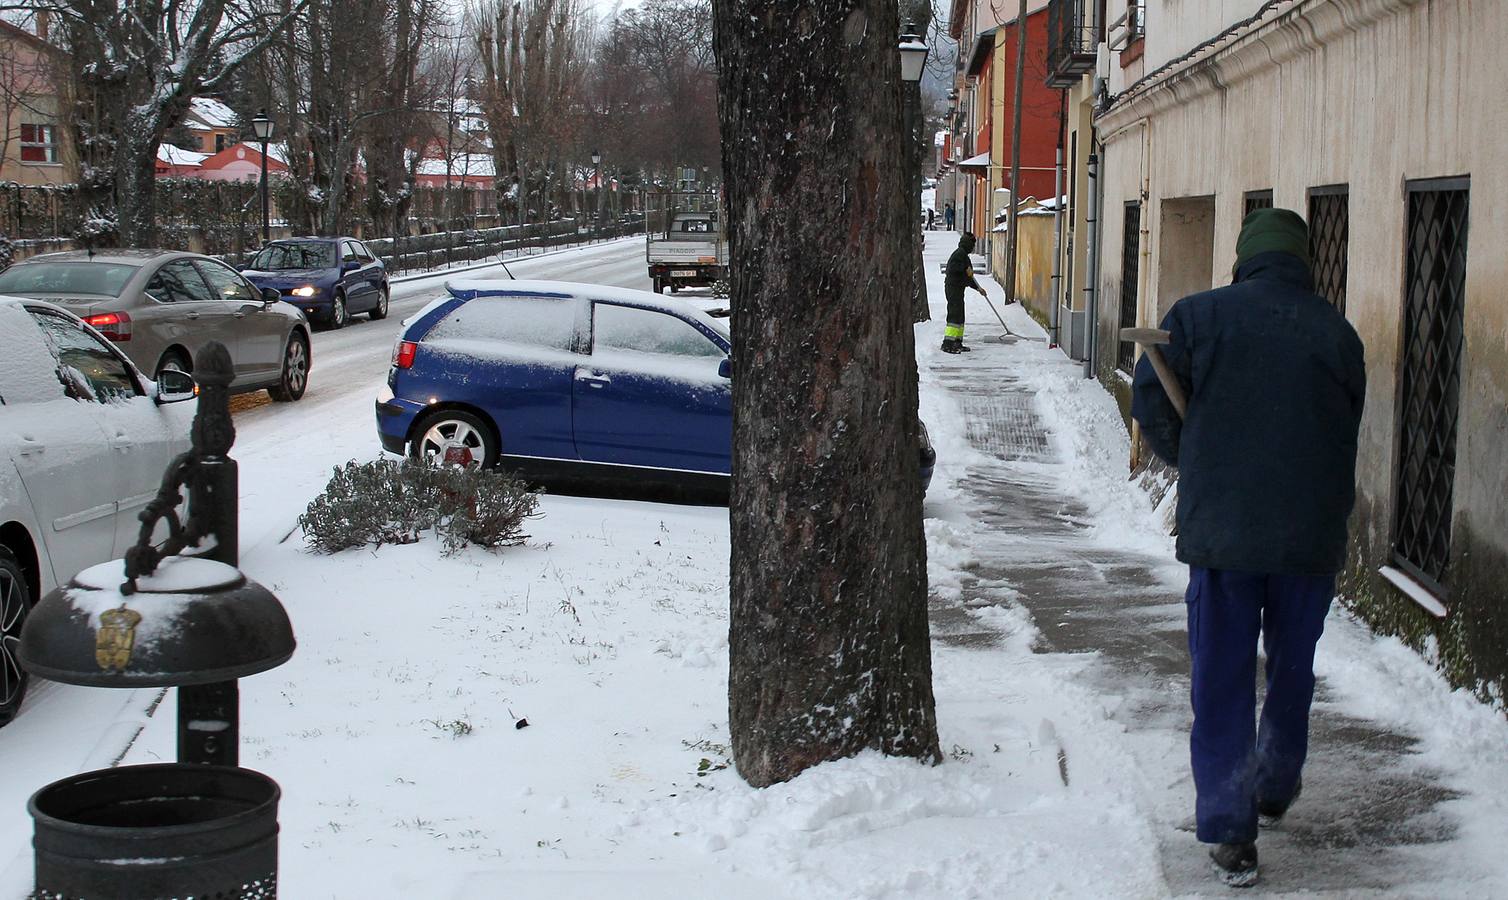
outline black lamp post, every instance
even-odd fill
[[[264,246],[270,241],[270,212],[267,157],[268,145],[273,133],[273,122],[267,115],[263,109],[251,122],[254,134],[260,144],[261,152],[261,163],[260,186],[262,206],[262,236]]]
[[[601,167],[602,155],[599,149],[594,149],[591,154],[591,159],[593,163],[595,172],[596,192],[597,201],[595,215],[596,225],[600,229],[603,204],[603,188],[601,174]]]

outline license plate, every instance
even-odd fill
[[[670,274],[673,277],[697,277],[698,273],[694,270],[672,270]]]

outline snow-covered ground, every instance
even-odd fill
[[[297,407],[260,407],[239,415],[243,568],[284,600],[301,646],[287,666],[242,681],[242,761],[282,784],[281,892],[292,898],[739,898],[1163,897],[1172,893],[1158,848],[1167,826],[1158,812],[1185,771],[1184,750],[1171,735],[1132,742],[1094,682],[1081,678],[1092,657],[1032,652],[1041,628],[1022,605],[1004,602],[963,611],[999,639],[980,646],[934,643],[935,686],[945,763],[934,768],[870,755],[820,766],[783,785],[754,791],[728,767],[726,701],[728,529],[725,509],[547,495],[526,547],[443,557],[436,541],[317,557],[305,551],[294,521],[338,463],[377,456],[371,401],[392,340],[386,332],[331,355],[347,383]],[[1449,691],[1426,665],[1395,642],[1375,640],[1337,612],[1320,651],[1322,673],[1339,688],[1338,702],[1422,736],[1426,756],[1469,792],[1454,804],[1465,827],[1444,852],[1458,870],[1439,896],[1508,896],[1500,852],[1507,822],[1508,728],[1497,714]],[[1092,514],[1083,541],[1148,553],[1176,596],[1179,568],[1144,496],[1124,478],[1125,435],[1112,400],[1057,352],[1026,340],[1007,351],[1013,376],[1030,384],[1052,437],[1053,470]],[[145,716],[152,694],[125,698],[96,690],[104,699],[73,707],[75,744],[54,748],[19,740],[26,719],[0,733],[0,763],[7,771],[0,809],[0,897],[23,896],[29,885],[30,829],[21,798],[48,779],[110,762],[141,725],[125,764],[173,758],[172,701]],[[969,360],[938,355],[943,309],[937,266],[954,235],[933,232],[928,252],[934,319],[917,327],[924,415],[940,457],[926,507],[930,574],[938,608],[956,607],[983,528],[968,498],[969,473],[992,462],[970,443],[963,407],[937,371]],[[584,280],[571,272],[634,265],[628,249],[591,248],[527,274]],[[971,295],[970,334],[988,332],[994,317]],[[1013,331],[1041,334],[1019,308],[1005,309]],[[52,699],[44,694],[26,715],[48,717]]]

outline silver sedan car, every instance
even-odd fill
[[[303,313],[271,292],[264,293],[225,263],[200,254],[154,250],[110,250],[97,252],[73,251],[34,256],[0,273],[0,294],[38,299],[57,304],[83,319],[120,348],[140,370],[155,376],[168,368],[191,373],[193,360],[202,346],[217,339],[230,350],[236,375],[232,390],[239,392],[267,389],[275,401],[300,400],[307,387],[311,364],[309,323]]]

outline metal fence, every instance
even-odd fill
[[[434,270],[459,262],[476,261],[527,248],[542,248],[638,233],[643,229],[643,214],[631,214],[615,220],[581,225],[571,218],[519,225],[476,227],[499,221],[499,214],[471,212],[452,218],[466,227],[448,231],[430,214],[445,207],[431,196],[435,191],[421,188],[416,193],[416,207],[408,221],[408,229],[430,232],[393,238],[365,238],[365,244],[395,272]],[[191,250],[221,257],[233,263],[244,263],[261,245],[261,209],[258,183],[250,181],[212,181],[188,178],[162,178],[157,182],[157,247],[165,249]],[[31,253],[43,249],[65,249],[72,245],[90,214],[76,185],[24,185],[0,182],[0,232],[14,241],[32,241]],[[281,225],[274,233],[288,233]]]

